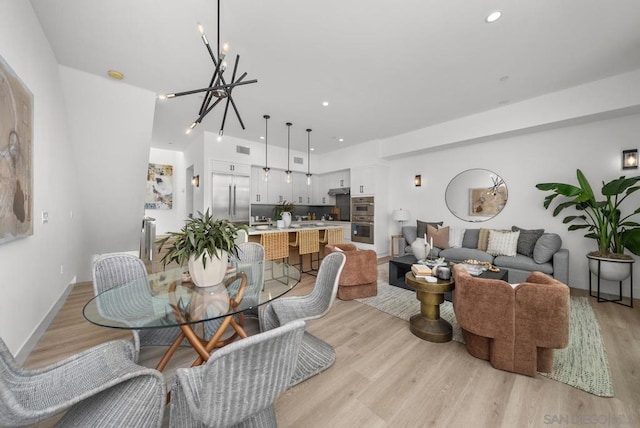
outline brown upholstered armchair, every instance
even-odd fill
[[[339,280],[339,285],[337,297],[342,300],[348,300],[373,296],[377,295],[377,256],[375,250],[358,250],[354,244],[350,243],[339,243],[341,244],[329,245],[325,247],[327,251],[332,252],[340,251],[344,253],[346,257],[346,261]]]
[[[553,350],[567,347],[569,338],[569,323],[570,307],[568,286],[540,272],[532,272],[524,283],[513,286],[505,281],[473,277],[459,264],[454,267],[455,288],[453,300],[456,318],[461,328],[468,352],[475,357],[487,360],[498,369],[534,376],[537,372],[550,372],[553,365]]]

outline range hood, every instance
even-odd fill
[[[339,195],[346,195],[350,194],[350,188],[348,187],[344,187],[340,188],[328,189],[328,194],[332,196]]]

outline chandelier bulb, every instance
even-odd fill
[[[201,35],[202,35],[206,34],[204,32],[204,28],[202,24],[198,22],[197,25],[198,30]]]
[[[227,55],[230,49],[230,47],[229,43],[224,43],[223,45],[220,53],[221,57],[222,58]]]
[[[221,65],[220,66],[220,71],[223,72],[225,71],[227,67],[227,63],[226,61],[222,61]]]
[[[187,128],[186,133],[187,135],[190,134],[193,129],[197,126],[197,122],[194,122]]]
[[[158,99],[162,100],[166,100],[167,99],[167,95],[165,94],[159,94],[158,97]]]

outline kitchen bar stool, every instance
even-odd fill
[[[325,254],[324,251],[324,245],[333,245],[343,243],[344,236],[344,232],[342,228],[333,228],[325,229],[323,236],[319,241],[323,248],[322,255],[322,260]],[[318,264],[320,261],[318,259]]]
[[[320,242],[318,229],[309,229],[307,230],[303,230],[297,231],[295,241],[288,244],[292,247],[298,247],[300,271],[302,273],[308,273],[318,269],[313,269],[313,265],[312,253],[319,253],[319,246]],[[303,255],[310,254],[310,268],[307,272],[303,270]]]
[[[289,240],[289,236],[288,232],[274,232],[272,233],[265,233],[261,235],[260,242],[264,249],[264,257],[265,261],[271,261],[271,277],[284,283],[288,283],[288,279],[285,279],[286,282],[279,280],[283,277],[275,278],[273,270],[274,267],[273,260],[282,260],[283,272],[284,277],[288,277]]]

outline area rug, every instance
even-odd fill
[[[607,397],[612,397],[614,393],[606,354],[600,332],[600,327],[587,297],[571,297],[570,330],[570,342],[567,348],[554,351],[554,362],[552,372],[548,374],[540,373],[541,375],[598,396]],[[408,321],[410,317],[420,311],[420,302],[416,299],[415,292],[390,285],[385,280],[378,280],[378,295],[373,297],[356,299],[360,302],[396,317]],[[445,300],[440,307],[440,316],[452,324],[454,341],[464,343],[459,325],[456,320],[452,303]]]

